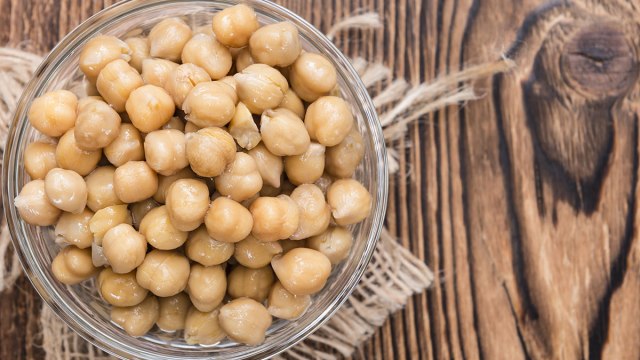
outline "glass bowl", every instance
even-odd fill
[[[276,355],[308,336],[330,318],[348,297],[360,279],[372,255],[382,228],[387,199],[388,177],[384,140],[374,107],[365,87],[347,58],[319,31],[297,15],[280,6],[266,1],[250,0],[241,1],[254,8],[262,25],[287,20],[297,25],[305,49],[325,54],[337,68],[339,87],[343,97],[351,104],[355,119],[364,139],[365,157],[355,176],[373,194],[372,214],[363,222],[352,227],[355,242],[349,257],[334,269],[324,289],[313,297],[312,305],[304,315],[295,321],[274,321],[263,344],[251,347],[227,341],[211,346],[188,345],[179,338],[155,329],[145,336],[136,338],[130,336],[110,321],[108,306],[98,298],[90,280],[76,286],[65,286],[54,279],[50,271],[50,263],[60,248],[54,241],[53,230],[29,225],[21,220],[12,201],[29,179],[23,167],[23,155],[27,144],[41,136],[29,124],[27,117],[28,108],[34,98],[54,89],[71,88],[78,93],[82,93],[82,75],[78,69],[79,54],[85,42],[98,34],[107,34],[121,37],[147,31],[160,19],[171,16],[181,16],[193,27],[210,23],[212,14],[239,1],[132,0],[119,3],[98,13],[80,25],[64,38],[45,59],[26,88],[19,102],[10,128],[4,155],[3,182],[3,204],[12,240],[27,275],[42,298],[65,323],[84,338],[113,355],[124,358],[157,359],[206,358],[223,356],[230,359],[261,358]]]

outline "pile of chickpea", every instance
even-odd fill
[[[68,90],[53,90],[34,100],[28,114],[31,125],[50,139],[29,144],[24,153],[24,168],[32,180],[24,186],[14,203],[24,221],[35,226],[55,226],[56,241],[64,246],[51,264],[52,274],[63,284],[74,285],[98,275],[95,283],[102,298],[111,305],[111,320],[133,336],[142,336],[156,325],[162,331],[181,333],[188,344],[214,344],[225,338],[253,346],[262,343],[273,317],[291,320],[300,317],[312,303],[311,295],[323,289],[334,265],[348,257],[354,238],[347,226],[360,222],[371,213],[371,194],[352,176],[364,156],[364,145],[348,104],[338,96],[336,68],[323,55],[302,51],[297,27],[287,21],[260,27],[254,9],[238,4],[214,14],[212,25],[192,30],[181,18],[166,18],[155,25],[146,36],[121,40],[112,36],[98,36],[87,42],[80,55],[79,67],[99,95],[80,99]]]

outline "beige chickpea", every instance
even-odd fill
[[[249,236],[235,245],[234,257],[238,263],[248,268],[256,269],[270,265],[271,260],[274,256],[282,253],[283,251],[282,246],[277,242],[263,242],[259,241],[253,236],[249,235]]]
[[[235,113],[230,122],[228,128],[229,132],[240,146],[249,151],[260,143],[261,139],[260,133],[251,113],[246,106],[241,102],[239,102],[235,109]]]
[[[164,87],[165,84],[171,73],[175,71],[178,68],[179,64],[168,60],[162,59],[155,59],[150,58],[142,60],[142,66],[141,75],[143,80],[145,84],[156,85],[154,86]]]
[[[271,325],[272,321],[271,315],[263,305],[253,299],[247,298],[238,298],[222,306],[218,318],[219,323],[224,331],[232,340],[249,345],[258,345],[264,342],[266,331]]]
[[[93,266],[90,249],[80,249],[72,245],[70,245],[63,248],[52,261],[51,269],[54,277],[59,281],[66,285],[75,285],[93,276],[97,273],[98,269]]]
[[[209,207],[209,191],[207,186],[202,180],[190,179],[181,179],[173,183],[166,192],[166,209],[172,224],[178,229],[182,231],[190,231],[194,230],[203,224],[205,215]]]
[[[307,241],[307,246],[324,254],[330,261],[333,265],[337,264],[348,257],[351,248],[353,243],[353,234],[348,229],[341,227],[331,227],[324,232],[318,235],[310,237]]]
[[[190,268],[188,259],[176,251],[157,250],[153,250],[148,253],[143,262],[138,268],[136,275],[137,280],[140,285],[160,297],[166,297],[175,295],[181,292],[186,288],[189,277]]]
[[[158,180],[157,175],[149,166],[145,161],[130,161],[115,170],[113,182],[115,193],[120,200],[126,203],[132,203],[140,201],[150,197],[154,195],[158,188]]]
[[[121,125],[117,137],[107,146],[102,150],[109,161],[109,162],[115,166],[120,166],[129,161],[139,161],[144,160],[145,156],[143,146],[142,136],[137,128],[131,124],[126,123]]]
[[[149,52],[151,56],[165,59],[176,62],[180,60],[181,54],[185,45],[192,36],[192,32],[189,26],[182,20],[178,18],[168,18],[161,21],[154,26],[149,33],[148,38],[150,45],[150,50]]]
[[[134,228],[139,229],[140,224],[142,220],[151,210],[160,206],[153,198],[150,198],[131,204],[130,209],[132,220],[132,224]]]
[[[238,101],[236,89],[237,89],[237,82],[235,79],[232,75],[227,75],[219,80],[219,82],[221,82],[227,85],[233,89],[233,92],[231,92],[233,98],[236,103]]]
[[[333,217],[338,225],[344,226],[357,223],[363,220],[370,214],[372,202],[371,196],[367,189],[356,180],[352,179],[341,179],[332,183],[327,192],[327,200],[332,210]]]
[[[281,246],[283,250],[282,252],[283,254],[288,252],[296,248],[302,248],[307,247],[306,244],[306,240],[295,240],[285,239],[287,240],[281,240],[277,242],[281,245]]]
[[[312,142],[309,147],[304,153],[299,155],[287,156],[284,161],[284,168],[288,178],[294,185],[313,183],[320,178],[323,174],[325,166],[325,146]]]
[[[281,22],[264,26],[254,32],[250,39],[249,45],[252,56],[258,62],[272,66],[276,66],[285,67],[291,65],[297,59],[300,54],[302,49],[299,35],[296,26],[290,22]]]
[[[223,197],[219,197],[212,201],[209,209],[205,217],[205,225],[209,235],[214,239],[222,242],[235,243],[240,241],[247,237],[250,233],[253,225],[253,219],[251,213],[247,209],[237,202],[228,198]]]
[[[198,126],[189,121],[186,121],[184,130],[185,134],[196,132],[202,128]]]
[[[212,79],[217,80],[227,75],[232,65],[232,57],[228,49],[217,40],[214,36],[203,33],[196,33],[185,45],[182,52],[182,63],[192,63],[204,69]]]
[[[159,318],[159,306],[157,298],[152,295],[148,295],[144,301],[136,305],[128,307],[112,307],[110,316],[112,321],[123,328],[130,336],[136,337],[145,335],[153,326]]]
[[[242,152],[238,152],[235,157],[234,161],[227,165],[223,173],[216,178],[215,185],[218,192],[224,196],[228,196],[232,199],[239,202],[243,201],[253,196],[259,192],[263,185],[262,178],[258,170],[255,160],[249,155]]]
[[[103,101],[90,98],[87,98],[80,101],[79,109],[74,130],[74,136],[78,145],[81,149],[91,151],[98,150],[107,146],[118,137],[121,121],[119,114],[111,107]]]
[[[328,147],[337,145],[344,140],[351,130],[354,124],[354,119],[348,104],[341,98],[334,96],[323,96],[312,103],[308,108],[305,117],[304,122],[310,138]]]
[[[188,234],[187,232],[177,229],[171,221],[167,210],[167,206],[163,205],[152,209],[145,216],[140,223],[139,230],[142,235],[144,235],[148,243],[156,249],[165,250],[173,250],[183,245],[187,238]]]
[[[24,166],[25,170],[32,180],[43,179],[49,171],[57,166],[56,157],[55,159],[56,144],[41,142],[34,142],[27,145],[24,154]]]
[[[88,174],[95,169],[101,158],[102,150],[90,151],[84,150],[79,147],[76,141],[74,133],[74,129],[70,129],[60,138],[56,148],[56,152],[55,155],[57,164],[60,168],[76,171],[79,175],[84,176]]]
[[[97,245],[102,245],[103,238],[107,231],[120,224],[127,224],[131,225],[132,221],[131,216],[126,205],[111,205],[96,211],[95,213],[89,221],[89,229],[93,235],[94,241]]]
[[[133,125],[142,132],[147,133],[160,129],[164,125],[171,120],[175,110],[175,106],[172,97],[163,88],[153,85],[144,85],[132,91],[126,102],[126,110]]]
[[[254,64],[245,68],[239,73],[235,74],[234,77],[237,83],[237,93],[239,98],[253,114],[261,114],[268,109],[274,109],[280,104],[289,88],[286,78],[277,70],[265,64]]]
[[[241,49],[240,50],[236,56],[236,64],[235,62],[236,70],[237,72],[241,72],[249,66],[255,64],[255,62],[251,55],[251,53],[248,47],[245,47]]]
[[[124,40],[126,44],[127,44],[131,51],[131,58],[129,62],[131,66],[137,70],[140,74],[142,71],[142,62],[146,59],[150,57],[149,50],[150,52],[150,46],[149,42],[147,38],[139,37],[131,37]]]
[[[89,40],[84,46],[80,54],[79,61],[79,68],[91,83],[95,83],[101,71],[106,65],[115,60],[120,59],[126,62],[130,61],[132,52],[127,43],[114,36],[100,35]]]
[[[97,281],[97,287],[103,299],[108,303],[114,306],[123,307],[133,306],[142,302],[148,294],[148,290],[143,288],[137,283],[135,270],[131,272],[123,274],[117,274],[110,268],[106,268],[100,272]]]
[[[227,281],[225,271],[223,267],[219,265],[205,267],[199,264],[192,264],[186,291],[189,295],[190,299],[193,304],[199,311],[206,312],[212,311],[220,305],[227,291]]]
[[[97,90],[107,103],[109,103],[117,112],[121,112],[125,111],[125,105],[131,93],[136,89],[144,85],[142,78],[138,72],[126,62],[122,60],[115,60],[106,65],[102,70],[98,76],[96,84]]]
[[[196,125],[202,128],[207,127],[221,127],[226,125],[233,117],[236,109],[235,98],[235,91],[228,84],[218,81],[202,82],[196,85],[189,93],[184,101],[182,108],[186,114],[186,119]]]
[[[28,111],[28,117],[31,125],[39,131],[48,136],[53,137],[58,137],[65,133],[74,126],[77,115],[77,108],[78,100],[75,94],[66,90],[54,90],[34,99]]]
[[[335,146],[327,148],[325,159],[325,164],[326,170],[329,174],[338,178],[351,178],[364,156],[365,149],[362,136],[354,125],[354,127],[345,138],[342,142]]]
[[[95,212],[108,206],[124,204],[117,196],[114,190],[114,178],[115,168],[111,166],[104,166],[97,168],[88,175],[85,179],[88,194],[87,199],[87,205],[91,210]]]
[[[187,344],[191,344],[210,345],[215,344],[223,340],[226,336],[219,323],[219,308],[209,312],[201,312],[195,307],[191,307],[188,312],[185,323],[184,339]]]
[[[188,63],[180,65],[171,72],[169,74],[164,84],[164,88],[172,97],[176,106],[182,108],[183,103],[189,93],[198,83],[211,81],[211,78],[205,70],[194,64]]]
[[[300,214],[298,207],[294,201],[288,195],[280,195],[276,197],[261,197],[257,199],[251,204],[250,211],[253,217],[252,235],[261,241],[274,241],[282,239],[286,239],[293,235],[298,227]]]
[[[166,192],[171,185],[176,181],[182,179],[190,179],[198,177],[189,167],[187,167],[179,171],[174,174],[168,176],[158,175],[158,188],[155,194],[153,195],[153,199],[159,203],[164,204],[166,200]]]
[[[199,228],[191,232],[185,245],[185,253],[189,259],[199,263],[205,266],[210,266],[222,264],[228,260],[233,256],[235,246],[233,243],[229,243],[218,241],[209,236],[205,226],[200,226]]]
[[[282,158],[272,153],[261,143],[260,143],[247,153],[255,160],[259,172],[265,185],[269,185],[275,188],[279,188],[281,183],[281,177],[283,170],[283,162]]]
[[[159,298],[159,316],[156,323],[161,330],[171,332],[184,329],[188,312],[191,307],[191,303],[187,294],[182,292],[170,297]]]
[[[243,4],[239,4],[225,9],[217,13],[213,16],[212,27],[216,37],[221,43],[229,47],[240,48],[248,45],[250,37],[260,26],[257,19],[257,15],[251,7]]]
[[[331,217],[330,207],[325,200],[324,194],[320,188],[313,184],[304,184],[297,187],[290,195],[291,199],[297,204],[300,211],[300,219],[298,227],[294,234],[290,238],[293,240],[299,240],[320,234],[328,228]]]
[[[132,271],[142,264],[147,250],[147,242],[144,236],[136,231],[130,224],[119,224],[107,231],[102,240],[102,244],[104,255],[110,264],[112,269],[115,273],[124,274]]]
[[[46,195],[45,188],[45,181],[41,180],[32,180],[23,186],[19,194],[14,200],[14,204],[22,219],[29,224],[40,226],[47,226],[55,224],[61,213],[61,210],[54,206],[50,201]]]
[[[324,56],[319,54],[306,52],[300,55],[291,67],[290,76],[291,86],[298,96],[302,99],[308,102],[312,102],[316,100],[321,96],[327,95],[337,84],[337,75],[336,70],[332,63]]]
[[[179,117],[177,116],[173,116],[166,124],[162,126],[162,129],[171,129],[178,130],[184,133],[185,126],[185,122]]]
[[[291,250],[283,255],[274,257],[271,263],[273,269],[277,277],[285,289],[295,295],[308,295],[316,293],[323,288],[331,272],[331,262],[325,255],[318,251],[306,248],[297,248]]]
[[[189,165],[186,153],[186,141],[185,134],[178,130],[172,129],[164,129],[150,132],[145,138],[144,143],[144,147],[146,162],[154,171],[163,176],[171,176]]]
[[[274,110],[266,110],[261,117],[261,131],[262,141],[270,152],[278,156],[285,156],[300,155],[307,151],[310,145],[310,137],[301,119],[296,116],[293,112],[283,108],[279,108]]]
[[[273,317],[289,320],[294,320],[300,317],[307,309],[311,303],[311,299],[310,295],[295,295],[285,289],[278,280],[271,288],[268,299],[268,305],[267,309]]]
[[[54,168],[45,176],[45,192],[50,203],[61,210],[76,214],[83,211],[87,202],[87,187],[84,179],[74,171]]]
[[[247,297],[262,303],[268,296],[271,287],[275,279],[273,272],[270,266],[253,269],[238,265],[230,273],[228,277],[228,294],[233,298],[238,298]]]
[[[298,96],[295,91],[290,88],[285,94],[283,99],[281,103],[280,103],[278,107],[287,109],[291,111],[299,117],[299,118],[304,119],[305,113],[306,110],[302,101]]]
[[[231,135],[223,129],[215,127],[208,127],[186,135],[186,145],[187,157],[193,171],[197,174],[204,177],[214,177],[219,175],[223,172],[227,165],[233,161],[236,155],[236,144]]]
[[[56,237],[56,243],[74,245],[81,249],[88,248],[90,247],[93,241],[93,235],[89,228],[89,220],[93,217],[94,213],[88,209],[84,209],[83,211],[77,214],[69,213],[63,213],[56,223],[54,233]]]

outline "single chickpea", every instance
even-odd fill
[[[184,133],[185,127],[185,123],[181,118],[177,116],[173,116],[166,124],[162,126],[162,129],[171,129],[178,130]]]
[[[90,98],[87,98],[80,101],[79,109],[74,130],[74,134],[78,147],[84,150],[93,151],[106,147],[118,137],[121,121],[119,114],[112,108],[108,104],[103,101]]]
[[[296,116],[293,112],[283,108],[279,108],[275,110],[266,110],[261,117],[261,131],[262,141],[270,152],[278,156],[284,156],[299,155],[305,153],[308,149],[310,145],[310,137],[301,119]]]
[[[259,241],[253,236],[249,235],[249,236],[235,245],[234,257],[238,263],[248,268],[256,269],[270,265],[271,260],[274,256],[282,253],[283,251],[282,246],[277,242],[263,242]]]
[[[107,231],[102,240],[102,245],[104,254],[115,273],[123,274],[131,272],[143,263],[147,248],[147,242],[144,236],[136,231],[130,224],[119,224]]]
[[[351,248],[353,243],[353,235],[348,229],[341,227],[331,227],[324,232],[318,235],[310,237],[307,241],[307,246],[324,254],[334,266],[348,257]]]
[[[55,168],[50,171],[45,178],[45,192],[50,203],[61,210],[76,214],[81,213],[85,208],[87,201],[87,187],[84,179],[74,171]]]
[[[164,87],[165,84],[171,73],[175,71],[178,68],[179,64],[168,60],[162,59],[157,59],[149,58],[142,61],[142,66],[141,75],[145,84],[156,85],[154,86]]]
[[[292,193],[290,197],[297,204],[300,211],[300,221],[297,229],[290,239],[295,240],[299,240],[320,234],[328,228],[331,217],[330,207],[325,200],[324,194],[320,188],[312,184],[304,184],[297,187]]]
[[[224,170],[228,164],[234,160],[236,153],[236,144],[231,135],[223,129],[215,127],[204,128],[194,133],[191,133],[186,136],[186,145],[187,157],[193,171],[197,174],[204,177],[214,177],[220,175]]]
[[[275,280],[273,272],[270,266],[253,269],[238,265],[230,273],[228,277],[228,294],[233,298],[238,298],[247,297],[255,300],[261,303],[267,298],[271,287]]]
[[[147,164],[155,171],[159,174],[165,176],[171,176],[189,165],[186,153],[186,143],[185,134],[178,130],[170,129],[152,131],[146,135],[144,142],[144,149]]]
[[[131,66],[137,70],[140,74],[142,71],[142,62],[146,59],[150,58],[150,46],[149,42],[147,38],[139,37],[131,37],[126,39],[125,38],[125,42],[131,50],[131,58],[129,62]]]
[[[120,166],[129,161],[139,161],[144,160],[144,153],[142,136],[137,128],[131,124],[122,124],[116,138],[107,146],[103,150],[105,155],[111,164],[115,166]]]
[[[194,230],[203,224],[205,215],[209,208],[209,191],[207,186],[204,181],[193,179],[181,179],[173,183],[166,192],[166,209],[172,224],[178,229],[182,231],[190,231]]]
[[[221,307],[218,319],[219,323],[223,330],[232,340],[249,345],[258,345],[264,342],[266,331],[271,325],[272,321],[271,315],[263,305],[253,299],[247,298],[239,298],[229,302]]]
[[[265,147],[263,143],[258,144],[247,153],[255,160],[259,172],[262,177],[264,184],[276,188],[280,188],[281,181],[281,177],[283,170],[283,162],[282,158],[273,154]]]
[[[14,200],[14,204],[21,218],[28,224],[40,226],[49,226],[55,224],[61,213],[61,210],[54,206],[50,201],[46,195],[45,188],[45,181],[41,180],[32,180],[23,186],[19,194]]]
[[[321,96],[327,95],[337,84],[337,75],[336,70],[332,63],[324,56],[319,54],[305,52],[300,55],[291,67],[290,76],[291,86],[297,95],[304,100],[308,102],[313,102]]]
[[[32,180],[43,179],[49,171],[57,166],[57,164],[55,156],[56,144],[41,142],[34,142],[27,145],[24,154],[24,167],[27,173],[31,178]]]
[[[185,45],[182,52],[182,63],[192,63],[204,69],[212,79],[217,80],[227,75],[232,65],[232,57],[228,49],[223,45],[212,35],[202,33],[198,33],[193,36]]]
[[[219,314],[219,308],[209,312],[201,312],[195,307],[191,307],[186,317],[185,326],[184,337],[186,344],[191,344],[210,345],[215,344],[223,340],[226,336],[220,325],[218,320]]]
[[[311,303],[311,299],[310,295],[295,295],[285,289],[278,280],[271,288],[268,299],[268,305],[267,309],[273,317],[289,320],[294,320],[300,317],[307,309]]]
[[[92,151],[83,150],[79,147],[76,141],[73,128],[65,133],[59,140],[56,149],[55,155],[57,164],[60,168],[76,171],[79,175],[84,176],[88,174],[95,169],[101,158],[102,150]]]
[[[182,108],[183,103],[189,93],[198,83],[211,81],[211,78],[205,70],[194,64],[188,63],[180,65],[174,70],[170,72],[164,84],[164,88],[172,97],[176,106]]]
[[[150,210],[141,221],[139,229],[140,233],[145,236],[148,243],[156,249],[165,250],[173,250],[183,245],[187,238],[188,234],[187,232],[177,229],[170,220],[166,205],[163,205]]]
[[[251,233],[257,239],[261,241],[274,241],[282,239],[286,239],[293,235],[298,227],[299,223],[300,212],[296,203],[288,195],[280,195],[276,197],[260,197],[253,202],[250,208],[251,215],[253,216],[253,225]]]
[[[175,110],[175,106],[172,97],[163,88],[153,85],[144,85],[132,91],[126,103],[126,110],[133,125],[142,132],[149,133],[160,128],[171,120]]]
[[[117,196],[114,190],[114,178],[115,168],[112,166],[103,166],[97,168],[88,175],[85,179],[88,194],[87,199],[87,205],[91,210],[95,212],[108,206],[124,204]]]
[[[89,221],[89,229],[93,235],[94,241],[96,244],[101,246],[104,235],[111,229],[120,224],[127,224],[131,225],[132,221],[131,216],[126,205],[112,205],[98,210]]]
[[[130,336],[136,337],[145,335],[153,326],[159,318],[159,307],[157,298],[152,295],[148,295],[145,300],[135,306],[127,307],[112,307],[110,316],[112,321],[123,328]]]
[[[130,61],[132,52],[127,43],[114,36],[100,35],[89,40],[82,49],[79,59],[79,68],[86,76],[90,83],[95,83],[101,71],[106,65],[115,60],[120,59],[126,62]]]
[[[287,109],[293,112],[297,116],[301,119],[304,119],[305,113],[306,110],[302,101],[298,96],[295,91],[290,88],[285,94],[283,99],[281,103],[280,103],[278,107]]]
[[[214,239],[222,242],[235,243],[240,241],[247,237],[250,233],[253,225],[253,219],[250,212],[239,203],[231,199],[223,197],[219,197],[212,201],[209,209],[204,219],[205,225],[209,235]]]
[[[188,166],[172,175],[167,176],[159,175],[158,178],[158,188],[156,192],[153,196],[153,199],[160,204],[164,204],[166,201],[166,192],[171,185],[176,181],[183,179],[192,179],[198,177]]]
[[[192,264],[186,291],[189,295],[190,299],[193,304],[199,311],[206,312],[212,311],[221,304],[227,290],[227,281],[225,271],[223,267],[219,265],[205,267],[199,264]]]
[[[85,210],[77,214],[69,213],[63,213],[55,225],[54,233],[56,237],[56,243],[74,245],[81,249],[89,248],[92,244],[93,240],[93,235],[89,228],[89,220],[93,217],[94,213],[88,209],[83,209]]]
[[[323,96],[312,103],[307,109],[304,121],[306,128],[311,139],[316,141],[323,145],[329,147],[337,145],[344,140],[351,130],[354,124],[353,116],[348,104],[343,99],[333,96]]]
[[[240,50],[236,56],[236,64],[235,62],[236,70],[237,72],[241,72],[248,67],[256,63],[252,57],[251,58],[251,53],[248,47],[245,47],[241,49]]]
[[[125,111],[125,105],[131,93],[136,89],[144,85],[143,79],[137,71],[126,62],[122,60],[115,60],[106,65],[102,70],[98,76],[96,84],[97,90],[107,103],[109,103],[117,112],[121,112]]]
[[[40,132],[51,137],[59,137],[65,133],[74,126],[76,120],[78,100],[75,94],[66,90],[54,90],[34,99],[28,111],[28,117],[31,125]]]
[[[52,262],[51,269],[54,276],[57,280],[66,285],[74,285],[92,277],[97,273],[98,269],[93,266],[90,249],[80,249],[72,245],[70,245],[63,248],[53,260]]]
[[[250,150],[259,144],[261,140],[261,135],[250,111],[241,101],[236,107],[235,112],[228,127],[229,132],[240,146],[246,150]]]
[[[258,62],[272,66],[276,66],[285,67],[291,65],[298,57],[302,50],[298,31],[295,25],[290,22],[281,22],[264,26],[254,32],[250,39],[249,46],[252,56]]]
[[[183,48],[192,36],[192,32],[189,26],[182,20],[178,18],[167,18],[156,24],[151,30],[148,36],[150,47],[149,53],[153,57],[157,57],[176,62],[180,60]]]
[[[274,257],[271,263],[273,269],[277,277],[285,289],[295,295],[308,295],[316,293],[324,287],[331,271],[331,262],[325,255],[318,251],[306,248],[297,248],[291,250],[283,255]]]
[[[233,117],[236,109],[235,98],[235,91],[228,84],[218,81],[202,82],[196,85],[189,93],[183,103],[182,108],[186,114],[186,119],[196,125],[202,128],[207,127],[221,127],[226,125]]]
[[[365,149],[362,136],[356,128],[354,127],[345,138],[342,142],[335,146],[327,148],[325,159],[325,165],[327,173],[338,178],[351,178],[364,156]]]
[[[283,254],[288,252],[293,249],[298,248],[302,248],[307,247],[306,244],[306,240],[291,240],[288,239],[284,240],[277,241],[281,246],[283,250],[282,252]]]
[[[115,170],[113,183],[115,193],[120,200],[126,203],[132,203],[140,201],[150,197],[154,195],[158,188],[158,182],[157,175],[149,166],[145,161],[130,161]]]
[[[304,153],[299,155],[287,156],[284,161],[284,168],[288,178],[293,184],[297,185],[307,183],[313,183],[319,179],[323,174],[325,166],[325,146],[312,142],[309,147]]]
[[[188,259],[176,251],[157,250],[153,250],[148,253],[143,262],[139,267],[136,274],[137,281],[143,287],[149,290],[156,295],[162,297],[166,297],[175,295],[181,292],[186,288],[189,277],[190,268]]]
[[[215,185],[218,192],[224,196],[228,196],[232,199],[239,202],[246,200],[259,192],[262,187],[263,182],[255,161],[250,155],[238,151],[232,163],[228,164],[223,173],[216,178]]]
[[[159,317],[156,323],[161,330],[171,332],[184,329],[188,312],[191,307],[191,303],[187,294],[182,292],[170,297],[159,298]]]
[[[229,260],[234,253],[234,244],[218,241],[209,236],[205,226],[200,226],[199,228],[189,233],[189,237],[185,245],[185,254],[189,259],[206,266],[210,266],[222,264]]]
[[[185,126],[185,131],[184,129],[185,134],[196,132],[201,129],[200,127],[196,125],[189,121],[186,121]]]
[[[124,274],[117,274],[110,268],[106,268],[98,275],[97,287],[103,299],[108,303],[114,306],[123,307],[133,306],[139,304],[147,297],[148,291],[140,286],[137,282],[135,270]]]
[[[142,220],[151,210],[160,206],[153,198],[150,198],[131,204],[130,209],[132,220],[132,226],[137,229],[139,229],[140,224]]]
[[[370,214],[372,202],[371,196],[367,189],[356,180],[352,179],[341,179],[332,183],[327,192],[327,200],[332,210],[333,217],[338,225],[344,226],[354,224],[364,220]]]
[[[239,4],[225,9],[217,13],[213,16],[212,27],[216,37],[221,43],[229,47],[238,48],[247,46],[252,35],[260,26],[257,19],[257,15],[251,7],[243,4]]]
[[[286,78],[277,70],[265,64],[254,64],[247,67],[240,72],[234,75],[237,85],[237,93],[239,98],[253,114],[261,114],[268,109],[274,109],[280,104],[289,88]]]

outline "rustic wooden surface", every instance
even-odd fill
[[[577,0],[573,1],[517,0],[362,0],[280,1],[325,31],[336,19],[362,10],[376,10],[384,16],[385,28],[374,32],[355,32],[337,37],[345,52],[388,64],[396,75],[416,83],[462,67],[494,59],[504,52],[517,61],[518,69],[477,85],[485,98],[464,107],[447,109],[412,127],[399,158],[402,164],[411,166],[393,179],[387,224],[417,256],[425,260],[438,274],[440,279],[428,293],[412,297],[405,310],[391,317],[356,354],[355,358],[412,359],[515,359],[579,358],[640,359],[640,253],[638,201],[638,56],[640,36],[640,0]],[[50,0],[0,0],[0,44],[22,45],[42,53],[48,50],[70,29],[112,1]],[[0,322],[13,325],[0,333],[0,359],[41,358],[36,332],[40,302],[25,278],[12,293],[0,296]]]

